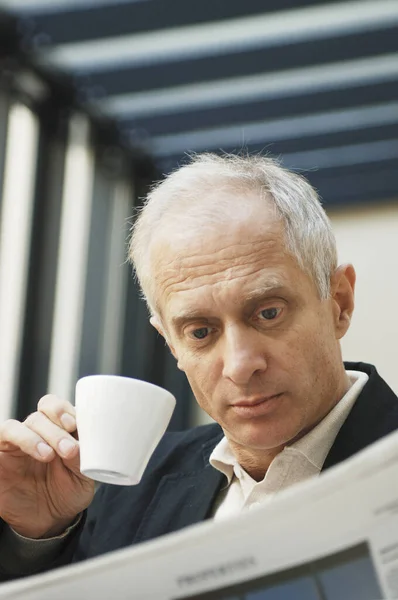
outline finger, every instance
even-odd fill
[[[55,456],[54,450],[47,444],[43,438],[34,431],[27,427],[19,421],[10,419],[4,422],[0,426],[0,451],[8,451],[18,449],[35,459],[45,462],[52,460]]]
[[[48,394],[40,399],[37,407],[39,412],[43,413],[47,417],[54,423],[69,432],[74,432],[76,429],[75,409],[73,405],[66,401],[59,398],[52,394]]]
[[[64,428],[57,425],[52,421],[43,413],[37,411],[29,416],[24,423],[24,425],[39,435],[60,457],[69,459],[75,457],[78,453],[78,443],[75,438],[67,432]]]

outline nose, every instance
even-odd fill
[[[231,380],[237,385],[242,386],[247,384],[253,375],[264,372],[267,368],[267,362],[265,353],[264,340],[259,332],[247,326],[230,326],[224,331],[223,358],[223,376]]]

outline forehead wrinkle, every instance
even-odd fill
[[[268,240],[251,243],[241,244],[232,244],[214,252],[199,255],[195,254],[176,257],[171,263],[168,268],[163,269],[166,283],[168,278],[172,279],[179,276],[181,281],[197,279],[197,276],[194,270],[201,271],[199,277],[219,274],[237,266],[245,266],[252,261],[253,254],[256,254],[256,262],[268,250],[276,243]],[[237,248],[245,250],[238,254],[232,250]],[[170,271],[170,277],[166,276]],[[263,248],[265,244],[268,248]]]
[[[183,265],[185,261],[189,260],[191,263],[189,267],[203,266],[211,259],[210,265],[214,263],[214,257],[218,255],[217,264],[232,260],[239,261],[243,260],[251,256],[259,248],[266,246],[268,249],[274,246],[277,242],[273,239],[264,240],[263,238],[255,241],[245,243],[243,242],[226,244],[214,252],[197,255],[194,254],[190,256],[179,258],[178,261]],[[240,252],[237,254],[237,250]]]
[[[193,255],[175,259],[169,266],[161,270],[161,275],[159,279],[164,291],[182,283],[188,283],[195,281],[200,288],[201,282],[205,277],[207,285],[212,282],[208,279],[217,277],[216,284],[220,281],[226,282],[232,279],[237,279],[259,271],[275,260],[275,255],[271,261],[269,253],[276,243],[274,240],[264,240],[251,244],[238,245],[242,247],[246,250],[242,253],[223,256],[226,250],[236,249],[236,245],[202,256]]]

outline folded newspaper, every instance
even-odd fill
[[[231,519],[219,522],[207,521],[162,538],[47,573],[0,585],[0,599],[47,600],[64,600],[87,598],[122,600],[168,599],[239,600],[374,600],[398,598],[398,433],[394,433],[316,478],[294,486],[278,494],[262,505]]]

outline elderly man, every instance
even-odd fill
[[[220,157],[208,154],[197,157],[152,189],[134,227],[130,253],[149,309],[151,322],[164,337],[181,370],[186,373],[198,403],[217,423],[184,432],[166,434],[154,454],[141,483],[134,487],[102,486],[94,498],[94,483],[80,474],[73,405],[49,395],[40,400],[37,411],[23,422],[7,421],[0,430],[0,513],[4,524],[0,540],[0,568],[4,579],[43,570],[144,541],[208,518],[225,519],[273,497],[276,492],[338,463],[398,427],[398,403],[395,395],[370,364],[343,364],[339,342],[348,329],[354,306],[355,271],[351,265],[338,266],[332,229],[313,189],[303,178],[285,170],[267,157]]]

